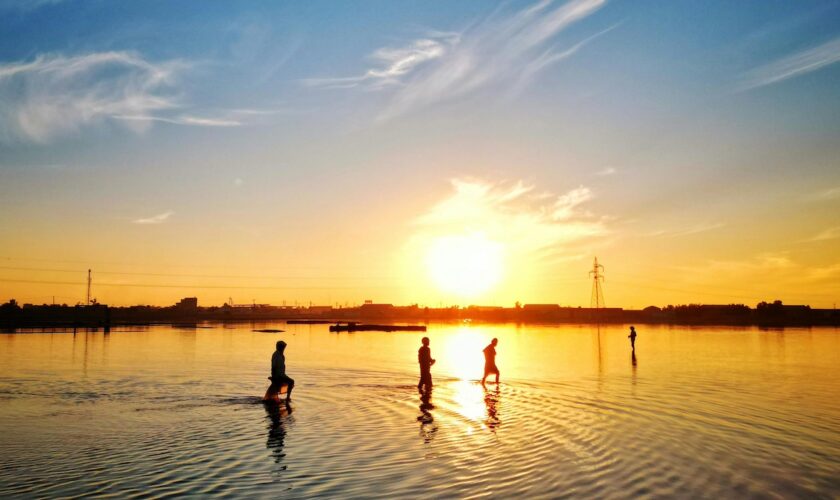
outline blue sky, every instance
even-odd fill
[[[149,269],[190,266],[293,270],[302,280],[312,267],[364,281],[372,269],[387,276],[361,293],[385,296],[406,276],[406,259],[442,231],[497,231],[498,223],[455,217],[438,228],[421,224],[448,202],[479,203],[496,222],[516,212],[515,224],[553,212],[550,222],[525,224],[519,240],[541,243],[517,249],[516,257],[544,263],[524,274],[576,276],[595,252],[632,278],[614,294],[624,301],[634,298],[633,280],[650,278],[649,301],[668,300],[667,276],[677,271],[686,281],[675,287],[682,301],[727,301],[741,296],[702,296],[701,290],[733,288],[726,280],[705,284],[684,269],[723,269],[737,284],[770,275],[780,278],[755,285],[801,302],[833,303],[837,290],[840,192],[840,1],[654,2],[650,1],[490,2],[240,2],[0,1],[0,238],[11,268],[31,259],[125,269],[141,263]],[[507,290],[475,299],[507,303],[515,296],[574,303],[589,296],[531,280],[504,282]],[[336,287],[312,300],[360,300]],[[182,292],[144,291],[138,300],[166,301]],[[429,292],[418,299],[403,289],[395,300],[457,300]],[[796,280],[814,264],[814,277]],[[463,183],[485,190],[476,196]]]

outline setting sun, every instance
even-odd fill
[[[474,297],[490,290],[501,281],[504,269],[502,244],[488,239],[482,234],[471,234],[467,235],[454,235],[439,237],[433,240],[427,255],[427,265],[431,277],[440,290],[463,297]]]

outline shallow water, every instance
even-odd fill
[[[418,333],[328,333],[325,325],[260,324],[190,329],[163,327],[104,332],[0,334],[0,497],[103,495],[134,497],[190,495],[284,497],[513,497],[837,497],[840,493],[840,333],[838,329],[759,329],[641,327],[633,360],[624,327],[435,325],[429,327],[436,385],[430,399],[416,393]],[[265,390],[273,345],[280,337],[287,342],[287,370],[297,383],[291,408],[264,406],[259,400]],[[483,365],[481,349],[496,336],[502,386],[477,384]],[[287,333],[255,333],[251,329],[279,327]]]

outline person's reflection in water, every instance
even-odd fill
[[[497,386],[493,391],[485,389],[485,394],[484,399],[487,410],[487,418],[485,422],[489,430],[495,433],[496,428],[502,424],[498,414],[498,407],[500,403],[500,390]]]
[[[264,406],[269,420],[267,441],[266,445],[268,449],[272,451],[275,463],[279,463],[285,458],[284,443],[287,431],[286,427],[292,420],[290,416],[292,412],[292,407],[284,403],[264,402]],[[286,465],[282,465],[282,469],[286,470]]]
[[[634,385],[636,384],[637,364],[637,358],[634,350],[631,352],[632,374],[632,384]]]
[[[430,388],[420,392],[420,403],[419,407],[421,414],[417,417],[417,421],[420,422],[420,434],[426,444],[427,443],[431,442],[437,430],[437,426],[434,422],[434,418],[431,412],[436,407],[431,403],[432,389]]]

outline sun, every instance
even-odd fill
[[[500,243],[489,239],[480,233],[473,234],[440,236],[432,241],[428,251],[426,261],[429,273],[433,281],[441,291],[464,298],[476,297],[490,290],[501,281],[504,269],[504,246]]]

